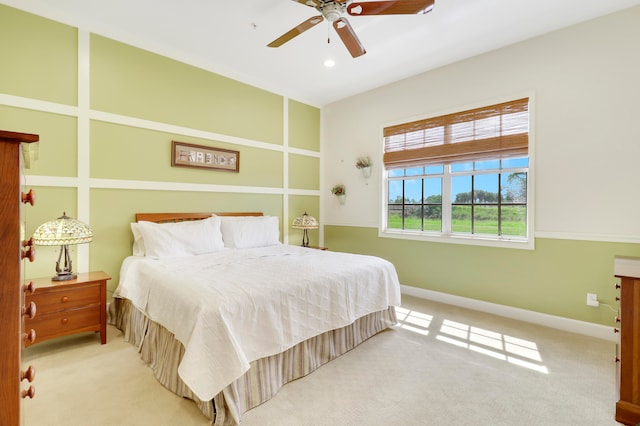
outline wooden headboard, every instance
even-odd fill
[[[205,219],[209,217],[213,214],[220,216],[263,216],[263,212],[226,212],[220,213],[205,212],[201,213],[136,213],[136,222],[143,221],[147,221],[159,223],[176,222]]]

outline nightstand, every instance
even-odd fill
[[[34,329],[36,334],[35,343],[62,336],[83,332],[99,332],[102,344],[106,344],[106,282],[112,278],[102,271],[84,273],[78,273],[76,279],[64,281],[52,281],[50,277],[35,279],[31,280],[35,288],[34,293],[25,295],[25,305],[34,302],[36,306],[36,314],[33,319],[25,318],[25,329]]]

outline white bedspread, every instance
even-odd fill
[[[181,378],[202,401],[209,400],[248,370],[251,361],[281,352],[302,341],[330,330],[348,325],[362,316],[400,304],[400,290],[396,270],[390,262],[376,257],[317,250],[287,245],[279,245],[257,249],[225,250],[211,254],[181,258],[157,260],[143,257],[128,257],[123,264],[119,286],[114,296],[128,299],[151,319],[171,331],[185,347],[185,355],[178,369]]]

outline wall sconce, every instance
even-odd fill
[[[302,247],[309,247],[309,242],[308,229],[318,229],[319,225],[316,219],[305,212],[303,215],[295,218],[292,224],[292,228],[299,229],[303,229]]]
[[[341,184],[336,184],[338,185],[334,185],[330,192],[337,197],[341,205],[344,204],[346,197],[346,189],[345,185]]]
[[[365,178],[369,178],[371,175],[371,168],[372,164],[371,160],[369,156],[365,156],[367,157],[359,157],[356,163],[356,168],[362,171],[363,175]]]
[[[88,225],[80,221],[68,217],[63,212],[63,216],[51,221],[46,222],[38,227],[32,236],[34,244],[45,246],[53,246],[60,245],[61,247],[56,266],[56,276],[52,277],[52,280],[57,281],[71,280],[77,277],[72,271],[72,262],[69,253],[68,245],[73,244],[91,243],[93,236],[93,231]],[[62,268],[60,263],[64,255],[64,264]]]

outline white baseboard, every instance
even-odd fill
[[[619,338],[619,334],[613,332],[613,327],[566,318],[488,302],[478,300],[434,291],[405,285],[401,285],[401,292],[407,295],[488,313],[566,331],[589,336],[600,339],[617,342]]]

